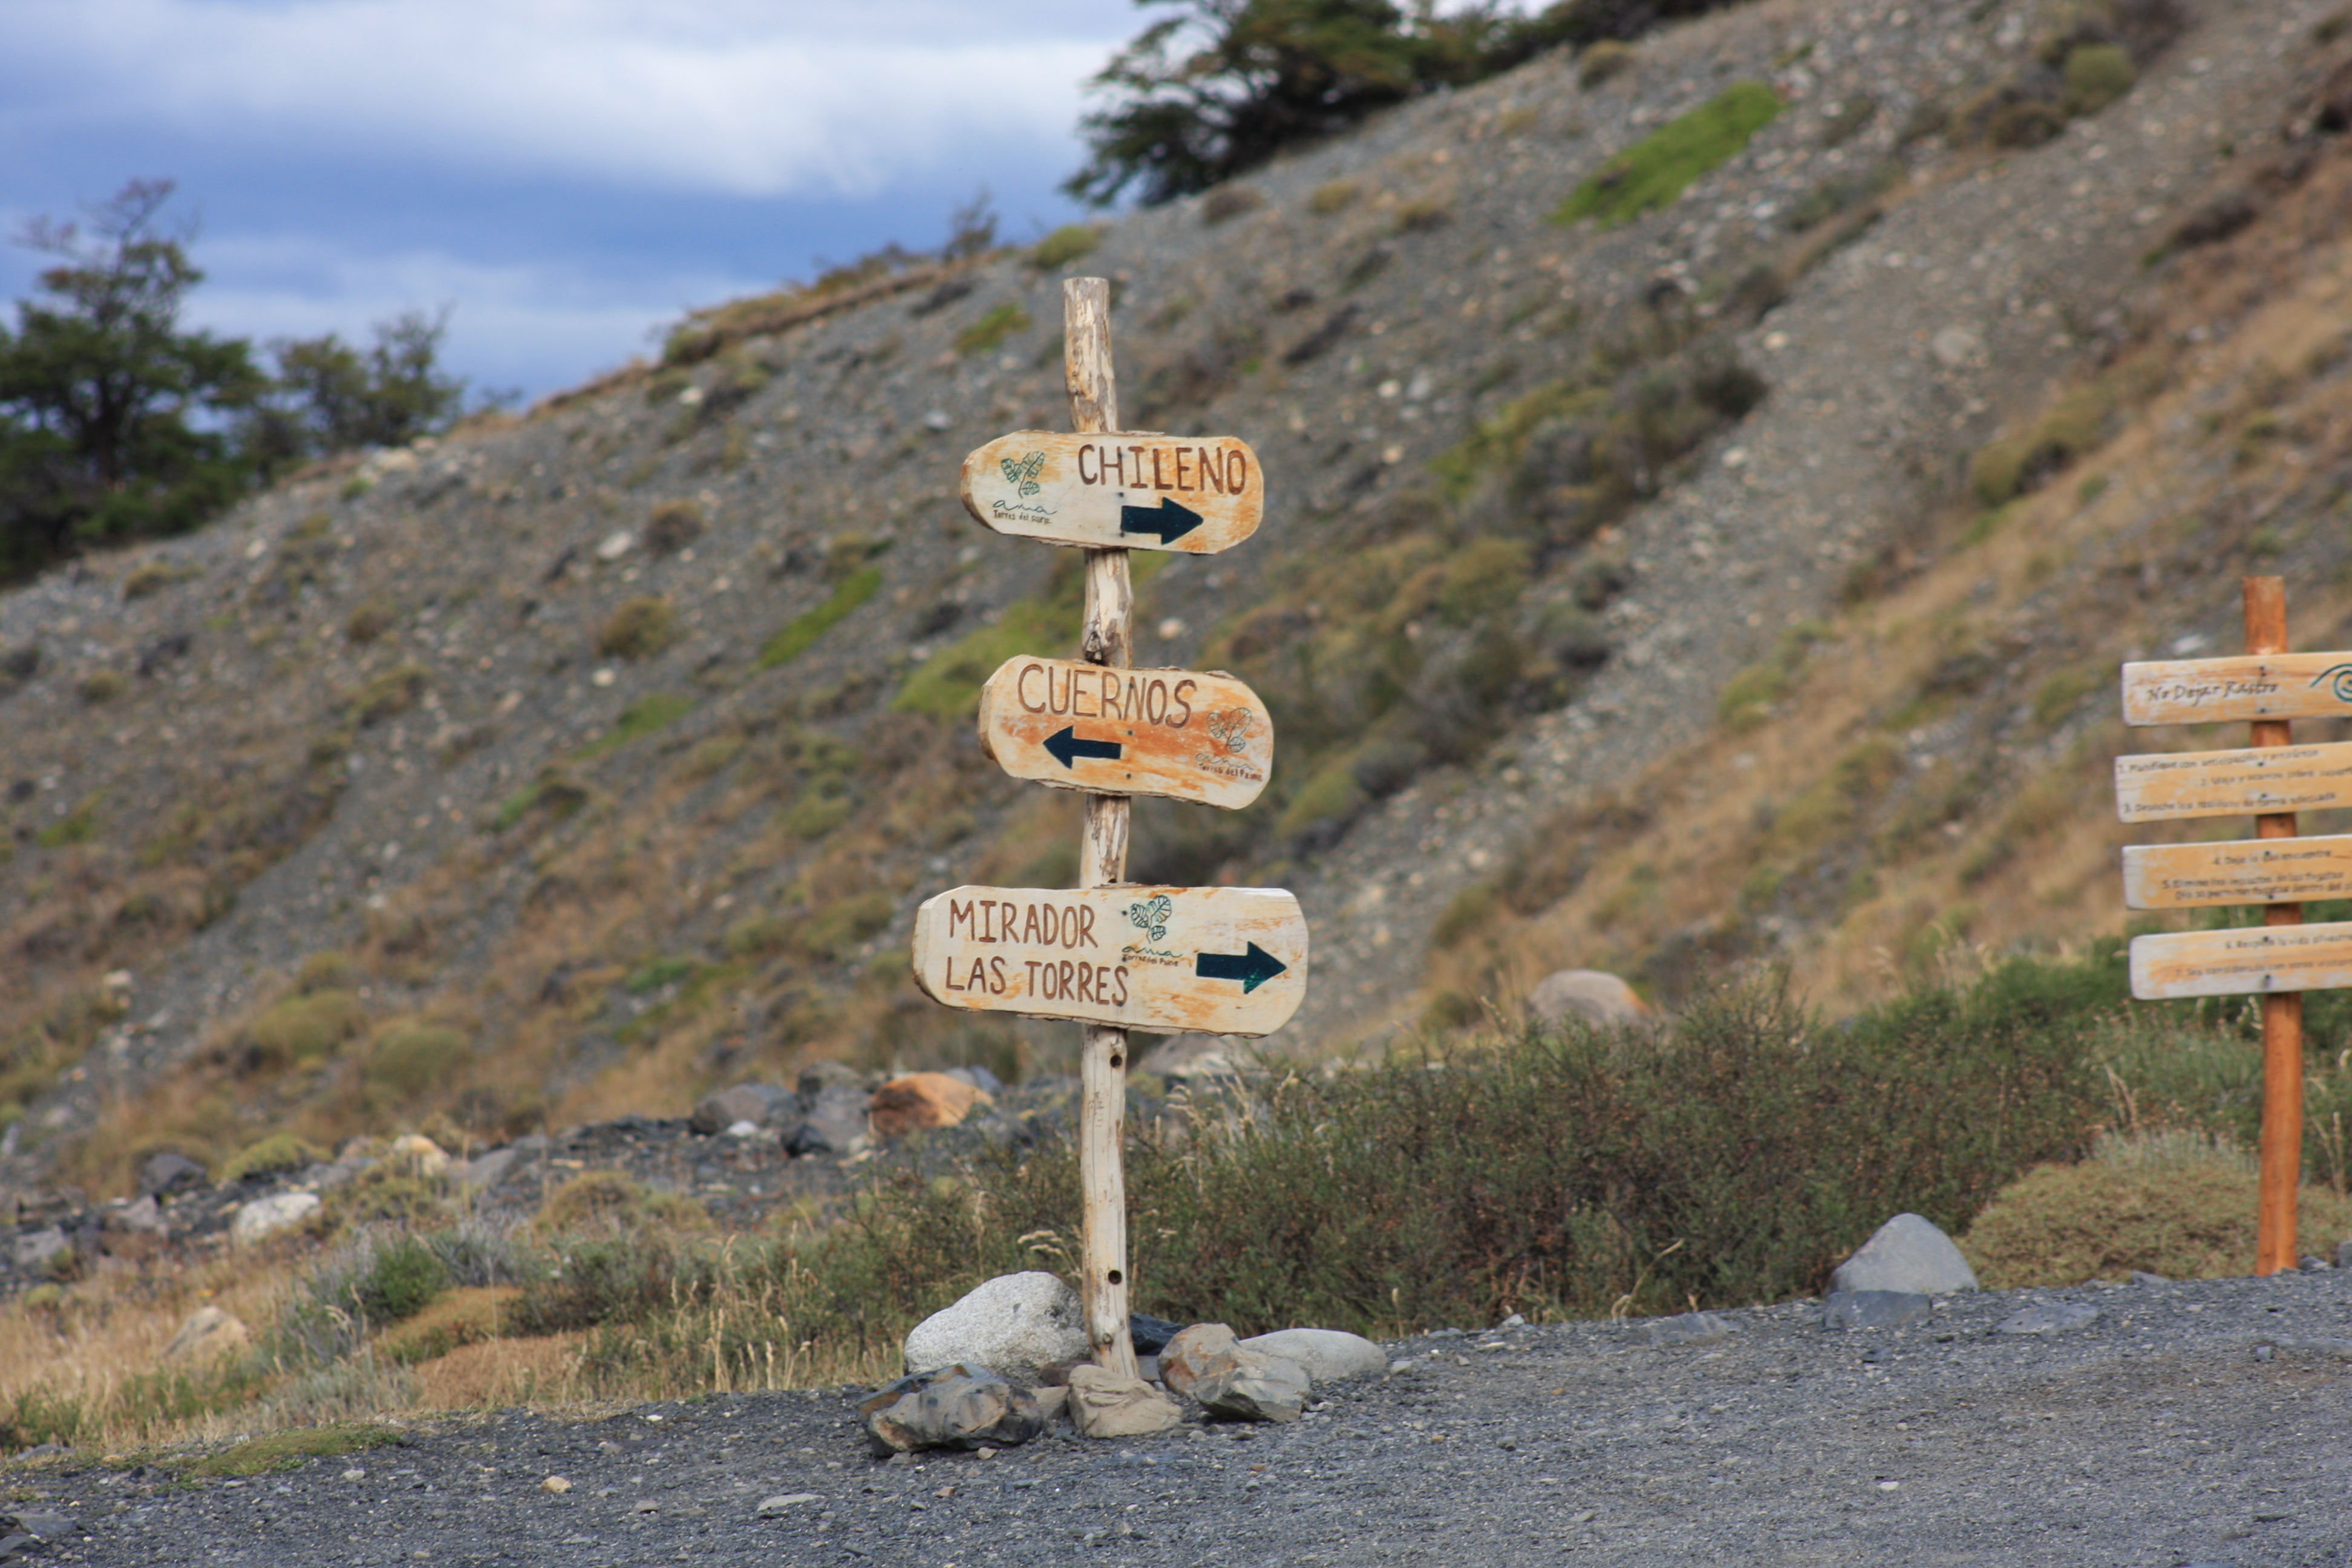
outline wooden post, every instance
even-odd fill
[[[2264,1275],[2298,1267],[2297,1202],[2303,1129],[2303,1056],[2301,994],[2267,992],[2262,998],[2264,1080],[2259,1172],[2257,1273]],[[2283,579],[2251,577],[2242,580],[2244,633],[2249,656],[2289,652]],[[2250,743],[2256,748],[2284,746],[2292,742],[2289,721],[2253,721]],[[2260,839],[2294,837],[2299,831],[2295,813],[2258,814],[2256,832]],[[2273,903],[2264,909],[2267,927],[2302,924],[2301,904]]]
[[[1139,1373],[1129,1325],[1128,1249],[1122,1156],[1128,1036],[1123,1028],[1087,1025],[1083,1026],[1080,1152],[1082,1195],[1082,1294],[1094,1359],[1102,1369],[1131,1377]],[[1074,431],[1082,434],[1116,432],[1118,422],[1109,321],[1109,284],[1098,277],[1065,279],[1066,373]],[[1121,548],[1086,551],[1085,618],[1080,651],[1087,662],[1122,668],[1131,662],[1133,600],[1128,552]],[[1087,795],[1078,884],[1085,889],[1125,881],[1131,801],[1124,795]]]

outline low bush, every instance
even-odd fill
[[[341,706],[362,727],[371,726],[411,710],[420,701],[431,684],[429,668],[415,662],[404,662],[382,671],[343,695]]]
[[[675,608],[666,597],[654,595],[628,599],[618,605],[599,632],[595,649],[601,656],[636,659],[652,657],[671,646],[679,634]]]
[[[275,1067],[323,1058],[365,1029],[368,1016],[365,1005],[352,991],[329,987],[285,998],[263,1012],[247,1030],[255,1065]]]
[[[954,344],[957,353],[966,356],[992,352],[1013,336],[1028,329],[1034,323],[1030,315],[1018,304],[1006,300],[985,312],[958,335]]]
[[[327,1157],[324,1152],[292,1133],[278,1131],[245,1147],[225,1163],[216,1177],[222,1184],[236,1183],[249,1176],[263,1176],[299,1172],[313,1163],[323,1162]]]
[[[1060,226],[1048,234],[1032,248],[1025,258],[1027,265],[1040,271],[1060,268],[1088,256],[1099,246],[1101,232],[1090,225],[1071,224]],[[1230,216],[1256,204],[1245,202],[1236,208],[1230,198],[1223,204],[1223,216]]]
[[[1779,116],[1784,105],[1771,88],[1760,81],[1735,82],[1706,103],[1670,121],[1612,159],[1579,186],[1551,216],[1560,225],[1591,217],[1604,227],[1615,227],[1676,200],[1686,187],[1743,151],[1753,135]]]
[[[452,1074],[469,1056],[469,1044],[464,1033],[444,1025],[415,1021],[390,1026],[379,1036],[365,1069],[365,1080],[372,1098],[387,1104],[404,1102],[436,1086],[446,1086]]]
[[[706,528],[703,510],[698,502],[689,500],[675,499],[657,503],[653,510],[644,533],[646,549],[656,554],[669,554],[680,550],[700,537]]]

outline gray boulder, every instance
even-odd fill
[[[72,1243],[60,1226],[52,1226],[16,1237],[12,1244],[12,1260],[16,1268],[27,1270],[45,1267],[53,1258],[69,1250]]]
[[[960,1363],[1028,1380],[1049,1365],[1077,1361],[1090,1353],[1082,1303],[1076,1292],[1057,1277],[1039,1270],[991,1279],[959,1300],[917,1325],[905,1339],[904,1357],[909,1373],[918,1373]]]
[[[813,1103],[826,1089],[843,1087],[869,1090],[877,1085],[880,1079],[837,1061],[821,1059],[803,1068],[798,1076],[795,1086],[803,1101]]]
[[[808,1102],[804,1115],[784,1138],[784,1146],[790,1154],[848,1153],[858,1141],[868,1137],[868,1111],[873,1095],[862,1086],[838,1083],[821,1089]]]
[[[797,1120],[801,1110],[800,1097],[793,1091],[772,1084],[742,1083],[705,1097],[693,1108],[688,1122],[693,1131],[708,1136],[720,1132],[738,1122],[748,1121],[760,1125]]]
[[[877,1453],[1018,1445],[1041,1434],[1045,1422],[1034,1395],[987,1369],[958,1363],[904,1377],[866,1397],[859,1408]]]
[[[1995,1331],[2005,1334],[2035,1335],[2067,1332],[2088,1327],[2101,1316],[2099,1309],[2084,1303],[2055,1302],[2027,1307],[2003,1320]]]
[[[210,1185],[206,1166],[176,1152],[165,1151],[152,1155],[142,1164],[138,1188],[142,1195],[166,1196]]]
[[[1833,1290],[1824,1302],[1824,1329],[1841,1330],[1897,1328],[1927,1321],[1932,1314],[1932,1300],[1927,1294],[1885,1290]]]
[[[1317,1386],[1357,1377],[1383,1374],[1388,1367],[1388,1353],[1376,1342],[1348,1331],[1295,1327],[1238,1341],[1242,1348],[1292,1362],[1303,1368]]]
[[[1229,1419],[1286,1423],[1300,1419],[1311,1384],[1308,1373],[1295,1363],[1274,1355],[1242,1355],[1233,1363],[1201,1377],[1193,1384],[1191,1394],[1210,1414]]]
[[[1627,983],[1614,974],[1591,970],[1568,970],[1554,973],[1538,983],[1528,994],[1526,1004],[1528,1013],[1539,1023],[1552,1027],[1571,1019],[1591,1026],[1609,1027],[1639,1022],[1650,1016],[1651,1010]]]
[[[1907,1212],[1891,1218],[1833,1273],[1833,1289],[1839,1291],[1886,1291],[1934,1294],[1979,1289],[1979,1282],[1968,1262],[1948,1236],[1930,1221]]]

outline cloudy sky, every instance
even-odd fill
[[[176,179],[175,210],[202,220],[194,255],[209,275],[190,307],[199,323],[258,338],[332,331],[363,341],[371,323],[408,307],[455,307],[445,359],[478,384],[541,395],[641,353],[685,308],[768,288],[894,239],[919,247],[940,240],[950,211],[986,186],[1014,240],[1077,214],[1055,185],[1081,162],[1082,82],[1149,18],[1127,0],[0,0],[0,222],[12,236],[34,215],[66,216],[135,177]],[[0,253],[0,300],[28,294],[39,258],[12,245]]]

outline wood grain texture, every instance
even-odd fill
[[[1089,1021],[1082,1026],[1080,1111],[1081,1298],[1096,1364],[1118,1375],[1134,1377],[1139,1370],[1129,1328],[1129,1257],[1123,1172],[1123,1128],[1128,1038],[1124,1028]],[[1075,278],[1064,282],[1066,382],[1070,399],[1073,432],[1078,436],[1117,432],[1119,423],[1109,311],[1109,283],[1099,278]],[[1097,667],[1123,667],[1131,660],[1133,597],[1127,551],[1122,548],[1087,551],[1080,646],[1085,660]],[[1124,880],[1129,845],[1131,802],[1125,796],[1093,795],[1087,799],[1080,860],[1080,887],[1097,888]],[[972,505],[967,460],[966,505]]]
[[[1169,668],[1108,670],[1091,664],[1023,655],[1004,662],[982,689],[977,724],[982,749],[1012,776],[1066,789],[1162,796],[1235,810],[1252,804],[1265,787],[1272,767],[1275,734],[1263,702],[1249,687],[1227,674]],[[1118,756],[1098,754],[1114,746]]]
[[[968,454],[961,468],[959,492],[967,511],[984,526],[1003,534],[1055,544],[1158,550],[1203,555],[1229,550],[1252,536],[1264,516],[1265,489],[1255,450],[1237,437],[1128,433],[1105,440],[1103,432],[1018,431],[995,438]],[[1152,516],[1152,531],[1129,532],[1122,527],[1127,508],[1142,508]]]
[[[1263,1037],[1286,1024],[1304,997],[1308,964],[1308,931],[1296,897],[1282,889],[1192,888],[1130,884],[1083,889],[1004,889],[966,885],[938,895],[921,904],[915,921],[913,958],[917,981],[925,993],[948,1006],[1159,1030]],[[1264,954],[1267,972],[1252,983],[1232,975],[1235,969],[1253,963],[1252,951]]]
[[[2296,903],[2307,900],[2352,897],[2352,836],[2298,837],[2289,841],[2254,839],[2222,843],[2126,847],[2123,852],[2126,908],[2146,910],[2248,904]]]
[[[2135,726],[2245,720],[2249,721],[2352,716],[2352,652],[2292,654],[2275,653],[2202,659],[2126,663],[2123,666],[2122,696],[2125,721]]]
[[[2243,928],[2141,936],[2131,942],[2130,963],[2133,995],[2148,1000],[2229,994],[2263,994],[2352,986],[2352,921],[2284,927]]]
[[[2352,805],[2352,742],[2192,752],[2137,754],[2117,757],[2115,766],[2118,816],[2124,823],[2333,808]]]

